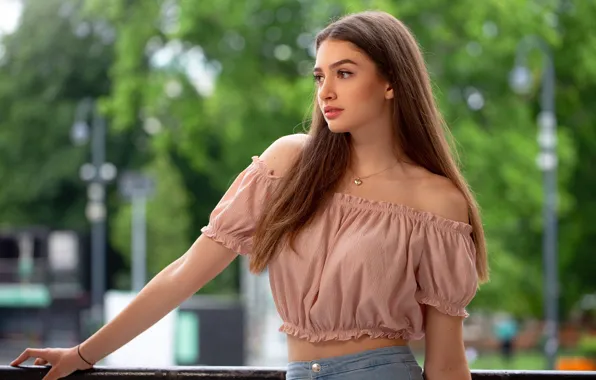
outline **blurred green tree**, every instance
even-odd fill
[[[69,0],[25,1],[19,28],[14,33],[3,38],[0,65],[0,173],[4,185],[0,187],[0,226],[22,227],[40,225],[55,229],[73,229],[84,233],[88,226],[85,216],[86,193],[85,184],[79,177],[79,167],[90,159],[89,144],[77,148],[70,140],[70,129],[74,122],[77,104],[85,97],[96,98],[101,106],[102,98],[111,93],[110,70],[113,70],[114,46],[117,31],[101,13],[91,14],[83,8],[84,2]],[[147,209],[149,217],[158,212],[160,218],[150,218],[153,222],[148,229],[151,250],[166,246],[179,254],[189,245],[188,218],[180,214],[180,207],[186,208],[186,190],[179,178],[179,170],[171,171],[169,162],[162,159],[150,160],[152,155],[148,145],[149,133],[139,123],[139,128],[120,130],[110,127],[107,138],[107,160],[115,164],[119,170],[133,169],[147,171],[159,180],[156,196]],[[130,236],[130,218],[126,219],[128,205],[117,195],[117,185],[108,186],[109,214],[125,215],[119,218],[109,218],[114,238],[111,243],[127,258],[130,244],[122,239]],[[116,287],[127,288],[129,283],[129,273],[115,275]],[[149,262],[152,269],[165,266],[159,255],[149,255]]]
[[[560,265],[562,304],[563,312],[577,306],[582,294],[593,293],[596,286],[596,256],[593,251],[596,244],[596,225],[593,221],[596,214],[596,197],[593,191],[596,187],[596,119],[596,115],[593,111],[596,100],[596,28],[591,21],[596,15],[596,2],[561,1],[560,11],[555,18],[561,38],[556,54],[558,117],[561,123],[572,137],[576,148],[576,165],[571,177],[565,184],[572,196],[573,206],[561,219],[560,254]]]
[[[86,198],[84,184],[78,177],[79,166],[88,160],[88,148],[76,147],[69,140],[77,102],[85,97],[98,97],[110,93],[108,72],[112,59],[113,35],[101,34],[103,30],[101,25],[81,17],[73,3],[56,0],[40,2],[25,2],[20,26],[15,33],[2,39],[2,55],[0,59],[0,176],[3,184],[0,188],[0,225],[43,225],[55,228],[71,228],[78,229],[85,224],[84,205]]]

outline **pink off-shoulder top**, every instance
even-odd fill
[[[347,340],[363,336],[410,339],[421,339],[424,335],[424,306],[430,305],[449,315],[467,317],[466,307],[475,295],[477,288],[477,275],[475,267],[475,246],[471,237],[471,225],[441,217],[431,213],[392,203],[370,200],[342,193],[335,193],[324,209],[309,226],[298,235],[292,252],[287,246],[282,249],[268,267],[271,288],[276,307],[283,322],[280,331],[313,342],[332,340]],[[252,250],[252,238],[257,220],[266,209],[269,194],[279,180],[259,157],[254,156],[250,165],[239,175],[210,215],[209,224],[201,229],[202,233],[238,253],[250,255]]]

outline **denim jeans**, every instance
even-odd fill
[[[286,380],[310,380],[314,379],[323,380],[417,380],[423,380],[422,370],[408,346],[396,346],[364,351],[359,353],[310,361],[298,361],[289,363],[287,369]]]

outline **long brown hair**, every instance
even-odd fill
[[[481,282],[488,280],[488,267],[484,233],[477,203],[459,169],[447,139],[448,131],[435,102],[428,73],[421,52],[415,39],[406,26],[394,17],[384,12],[369,11],[346,16],[330,24],[317,35],[315,43],[317,51],[323,41],[330,39],[351,42],[368,55],[376,64],[379,71],[393,86],[394,117],[395,135],[406,157],[433,173],[449,178],[465,196],[469,206],[469,217],[473,230],[472,236],[476,247],[476,269]],[[256,228],[250,262],[251,272],[262,272],[284,242],[292,242],[301,229],[311,221],[316,213],[333,192],[347,169],[350,161],[350,138],[348,133],[331,133],[315,98],[308,142],[299,156],[281,180]]]

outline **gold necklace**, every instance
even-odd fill
[[[364,177],[356,176],[353,181],[355,185],[359,186],[362,185],[363,181],[361,180],[369,178],[373,176],[384,172],[396,166],[397,166],[398,163],[395,164],[387,168],[375,173],[369,175]]]

